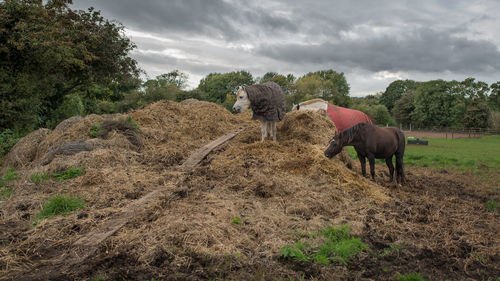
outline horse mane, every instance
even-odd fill
[[[313,99],[309,100],[299,103],[299,105],[306,105],[311,104],[316,102],[320,102],[327,103],[325,100],[318,98]]]
[[[342,145],[344,145],[352,142],[357,135],[358,137],[360,130],[360,128],[365,126],[368,124],[365,122],[361,123],[358,123],[350,127],[343,131],[339,134],[339,138],[341,141]]]

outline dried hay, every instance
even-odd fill
[[[106,120],[102,116],[90,115],[62,131],[56,129],[47,135],[37,148],[37,158],[26,164],[25,177],[36,171],[56,172],[77,166],[86,168],[86,175],[62,182],[47,181],[36,185],[26,180],[2,206],[4,210],[0,214],[0,226],[8,222],[27,226],[46,198],[61,193],[83,196],[88,204],[84,211],[43,221],[31,230],[20,230],[24,239],[1,246],[0,273],[14,275],[31,271],[31,264],[41,259],[48,260],[70,251],[73,243],[100,225],[106,219],[115,214],[126,211],[134,201],[156,190],[161,190],[163,196],[148,201],[143,214],[139,214],[107,241],[105,246],[112,252],[126,252],[137,260],[150,264],[156,261],[158,256],[168,255],[179,266],[184,266],[191,261],[181,253],[188,250],[201,254],[222,255],[237,253],[251,260],[260,257],[274,257],[283,245],[294,239],[294,231],[313,231],[319,228],[348,220],[354,225],[360,225],[368,205],[378,205],[388,200],[385,189],[349,170],[338,160],[324,158],[323,151],[335,129],[333,123],[319,113],[304,111],[289,112],[278,127],[278,142],[260,142],[260,122],[251,121],[251,112],[234,115],[221,106],[201,101],[185,104],[163,101],[148,105],[129,114],[141,130],[142,149],[137,151],[124,131],[114,128],[104,139],[90,139],[89,133],[92,126]],[[197,149],[223,135],[242,127],[246,129],[234,138],[216,149],[192,171],[184,173],[169,167],[178,165]],[[54,155],[53,162],[42,168],[37,164],[52,147],[62,147],[77,140],[96,149]],[[241,217],[242,225],[230,224],[233,217]],[[123,116],[114,114],[115,119]]]
[[[47,135],[49,135],[51,131],[49,129],[41,128],[31,133],[19,140],[17,144],[13,147],[6,157],[4,167],[23,167],[34,160],[36,156],[37,150],[39,143],[43,141]]]

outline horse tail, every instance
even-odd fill
[[[405,149],[405,136],[403,132],[399,129],[396,129],[396,135],[398,139],[398,148],[395,154],[396,158],[396,170],[397,180],[398,180],[402,183],[406,182],[404,171],[404,166],[403,161]]]
[[[398,148],[396,152],[397,153],[401,153],[399,154],[404,155],[405,149],[405,136],[403,132],[399,129],[397,129],[396,135],[398,139]]]

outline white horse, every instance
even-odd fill
[[[293,104],[292,110],[311,110],[316,111],[323,110],[326,112],[328,108],[328,102],[325,101],[321,99],[317,98],[317,99],[308,100],[298,104]]]
[[[241,87],[237,90],[236,97],[236,101],[232,108],[236,112],[242,112],[251,107],[253,112],[253,120],[261,120],[261,141],[264,141],[267,136],[272,137],[273,141],[276,141],[276,123],[282,120],[286,114],[285,97],[280,86],[273,82],[267,82],[263,84],[258,84],[246,87]]]

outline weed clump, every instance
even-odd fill
[[[9,198],[13,192],[15,190],[12,188],[3,188],[3,186],[0,190],[0,200],[4,200]]]
[[[420,275],[421,274],[415,273],[410,273],[408,274],[398,274],[397,279],[400,281],[425,281],[427,280]]]
[[[301,261],[321,263],[327,265],[337,263],[347,265],[348,261],[358,253],[368,248],[360,239],[359,237],[352,237],[348,225],[341,225],[338,227],[330,227],[325,229],[320,232],[320,235],[312,235],[317,237],[309,243],[305,243],[299,240],[295,244],[289,245],[285,245],[281,250],[281,256],[286,259]]]
[[[37,184],[50,179],[50,175],[46,173],[35,173],[30,176],[30,180],[34,183]]]
[[[499,207],[499,206],[498,202],[494,200],[491,200],[486,203],[486,208],[489,212],[493,212],[497,210]]]
[[[76,168],[71,168],[61,173],[54,173],[50,176],[54,177],[54,179],[59,181],[74,178],[85,174],[85,170],[84,169]]]
[[[68,195],[57,195],[47,200],[39,214],[36,215],[35,220],[35,224],[41,219],[45,218],[49,218],[53,217],[57,215],[65,215],[70,213],[76,210],[85,208],[85,200],[78,198],[72,197]]]

